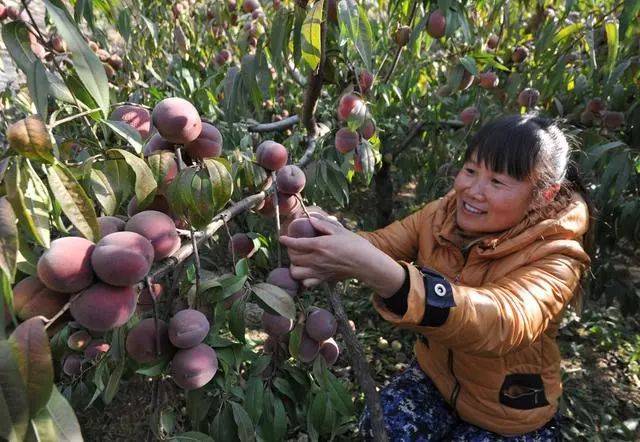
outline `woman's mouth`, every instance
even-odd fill
[[[469,204],[468,203],[463,201],[462,205],[465,212],[475,215],[479,215],[486,214],[487,212],[480,209]]]

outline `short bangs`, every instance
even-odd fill
[[[505,173],[518,180],[522,181],[530,177],[536,166],[539,153],[545,140],[545,133],[543,129],[551,124],[552,120],[538,117],[514,115],[499,118],[484,125],[480,129],[470,141],[464,156],[464,161],[475,161],[498,173]]]

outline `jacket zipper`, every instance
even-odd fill
[[[453,353],[451,349],[448,349],[448,360],[449,370],[455,381],[454,387],[450,396],[449,402],[457,415],[456,404],[457,400],[461,387],[453,368]],[[456,275],[454,279],[454,284],[458,284],[461,279],[461,274],[465,267],[469,256],[473,247],[472,245],[467,251],[467,253],[461,252],[463,259],[463,265],[460,271]]]

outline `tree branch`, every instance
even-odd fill
[[[262,133],[266,132],[279,131],[283,131],[292,127],[299,123],[300,119],[298,115],[293,115],[280,121],[269,123],[264,123],[251,125],[246,129],[250,132]]]

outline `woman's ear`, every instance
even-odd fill
[[[549,203],[553,200],[560,189],[561,186],[559,182],[548,187],[542,191],[542,195],[545,203]]]

